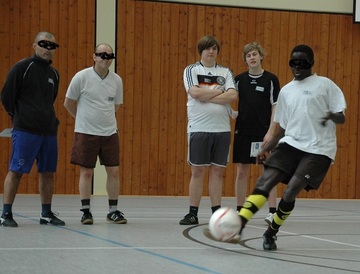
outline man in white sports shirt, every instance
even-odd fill
[[[241,220],[241,232],[247,223],[253,216],[266,202],[269,193],[274,186],[281,182],[287,185],[283,193],[272,222],[263,235],[263,250],[276,250],[277,232],[294,209],[296,197],[303,190],[317,190],[321,184],[335,158],[337,148],[336,133],[336,125],[345,123],[345,115],[346,103],[342,90],[329,78],[312,73],[312,68],[315,62],[313,50],[308,45],[298,45],[292,50],[289,63],[294,79],[282,88],[279,95],[274,120],[277,124],[273,137],[262,149],[258,155],[258,160],[264,163],[265,170],[262,176],[257,180],[255,189],[244,204],[239,213]]]
[[[107,221],[117,224],[126,224],[127,222],[122,212],[117,209],[120,183],[119,168],[119,140],[116,117],[116,113],[123,101],[123,83],[121,77],[117,74],[108,70],[115,56],[112,47],[104,42],[95,47],[95,50],[93,55],[94,65],[84,69],[77,73],[72,79],[67,91],[64,106],[75,119],[75,133],[73,146],[71,156],[71,163],[80,166],[79,190],[80,191],[81,207],[83,214],[81,218],[81,223],[85,225],[93,225],[93,218],[90,207],[91,189],[91,185],[93,174],[97,159],[99,156],[100,164],[105,166],[107,177],[105,181],[108,198],[109,211],[106,217]]]
[[[227,68],[216,63],[216,59],[220,50],[220,45],[214,36],[207,35],[200,39],[198,45],[198,50],[201,60],[186,67],[184,71],[183,77],[185,89],[188,95],[187,109],[188,115],[188,162],[191,167],[191,177],[189,187],[189,203],[190,201],[189,213],[180,221],[180,225],[191,225],[198,224],[198,211],[203,191],[203,183],[207,168],[209,168],[209,194],[211,201],[211,207],[212,213],[221,207],[222,185],[223,173],[228,163],[229,157],[229,150],[231,139],[231,132],[229,116],[230,109],[229,104],[238,98],[238,94],[236,89],[232,72]]]

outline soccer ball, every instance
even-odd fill
[[[220,241],[226,241],[230,239],[238,234],[240,230],[240,219],[237,213],[234,209],[226,207],[222,207],[214,212],[211,217],[209,221],[209,230],[213,238]]]

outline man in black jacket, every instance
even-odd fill
[[[22,175],[30,172],[35,159],[39,176],[39,190],[41,198],[42,210],[40,217],[40,224],[65,225],[51,210],[51,205],[53,193],[54,173],[56,171],[58,150],[57,143],[57,131],[59,122],[55,114],[54,103],[58,92],[59,74],[51,65],[57,46],[54,35],[48,32],[39,32],[36,36],[33,46],[35,54],[31,57],[19,61],[11,68],[1,93],[1,100],[13,123],[12,140],[12,152],[9,170],[4,182],[3,211],[0,220],[1,226],[17,227],[18,225],[13,218],[12,207]]]

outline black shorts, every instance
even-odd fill
[[[89,168],[95,168],[98,155],[99,156],[100,164],[110,167],[119,166],[120,159],[119,154],[119,141],[118,132],[110,136],[98,136],[86,134],[79,133],[75,133],[72,151],[71,156],[71,163],[84,167]]]
[[[194,132],[188,134],[188,164],[195,166],[205,166],[216,165],[224,167],[228,164],[229,158],[229,154],[231,139],[231,133],[229,132],[210,133],[206,132]]]
[[[274,150],[264,164],[265,168],[269,167],[276,168],[282,171],[289,175],[283,180],[283,183],[287,184],[290,180],[292,176],[296,176],[297,178],[302,179],[307,182],[306,190],[314,189],[318,189],[326,174],[330,167],[332,160],[328,157],[324,155],[313,154],[299,150],[285,143],[280,143]]]
[[[250,157],[251,147],[251,143],[254,142],[262,142],[263,140],[263,136],[253,136],[234,134],[233,151],[233,163],[252,164],[256,164],[256,157]]]

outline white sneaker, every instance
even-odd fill
[[[268,225],[271,225],[272,221],[273,221],[274,215],[273,213],[268,213],[268,214],[264,220]]]

